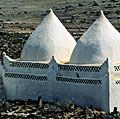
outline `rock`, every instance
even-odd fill
[[[38,107],[41,108],[42,108],[43,104],[42,106],[42,99],[39,95],[38,100]]]
[[[93,6],[99,6],[99,5],[95,0],[92,5]]]
[[[118,2],[115,0],[111,0],[111,2]]]
[[[117,108],[118,107],[114,107],[113,113],[116,113],[114,114],[118,113]]]
[[[89,108],[84,108],[76,106],[72,106],[75,104],[71,103],[68,104],[69,110],[65,111],[64,110],[53,103],[48,103],[41,102],[45,104],[42,105],[43,108],[40,108],[36,107],[36,102],[38,105],[38,101],[31,101],[33,100],[24,101],[20,100],[10,101],[2,100],[4,101],[0,101],[0,104],[1,116],[3,119],[6,118],[11,118],[9,119],[18,118],[40,118],[44,119],[48,118],[55,119],[65,119],[63,118],[70,119],[76,119],[78,118],[85,119],[83,118],[88,119],[118,119],[120,118],[120,114],[116,109],[115,107],[114,112],[110,113],[106,113],[95,109],[96,108],[91,107],[91,109]],[[6,108],[4,108],[3,104],[6,104]],[[40,101],[41,98],[39,96],[38,100]]]
[[[80,7],[84,6],[84,4],[80,3],[78,3],[79,8]]]

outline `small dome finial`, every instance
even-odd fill
[[[103,10],[100,11],[102,16],[104,16]]]
[[[52,9],[49,9],[49,13],[53,12]]]

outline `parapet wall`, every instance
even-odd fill
[[[5,70],[12,72],[25,73],[35,74],[39,74],[43,75],[47,73],[49,66],[50,65],[46,63],[34,62],[29,62],[31,61],[27,62],[23,61],[18,61],[10,59],[8,56],[4,56],[4,62],[3,60]]]
[[[102,109],[103,110],[108,111],[109,109],[109,88],[108,90],[109,84],[108,63],[106,60],[102,65],[98,66],[83,66],[68,64],[64,65],[60,64],[57,63],[54,58],[47,64],[41,63],[29,62],[13,61],[10,59],[6,57],[4,57],[4,67],[5,71],[3,75],[3,79],[5,91],[5,96],[6,94],[7,99],[12,99],[20,98],[25,100],[30,99],[37,99],[40,95],[44,100],[48,101],[52,101],[56,99],[62,101],[71,100],[78,104],[79,105],[84,106],[88,106],[92,105]]]
[[[20,98],[25,100],[30,99],[37,99],[38,96],[41,96],[43,99],[48,101],[55,100],[55,99],[63,101],[63,102],[67,100],[68,101],[70,100],[77,104],[81,106],[88,106],[93,105],[103,110],[108,111],[108,88],[107,90],[108,84],[108,79],[105,77],[103,77],[103,79],[96,80],[96,79],[75,78],[59,76],[54,72],[52,71],[49,73],[53,74],[53,76],[48,74],[49,75],[41,75],[25,74],[10,72],[5,72],[4,79],[4,84],[6,92],[7,99],[13,99]],[[99,96],[98,94],[99,92]]]
[[[83,78],[88,78],[103,77],[106,72],[107,68],[106,61],[101,65],[95,66],[86,66],[70,64],[60,64],[55,61],[53,60],[55,59],[52,60],[48,63],[33,62],[18,61],[10,59],[9,57],[5,55],[3,59],[5,71],[6,70],[10,72],[26,73],[35,74],[39,74],[43,75],[47,74],[47,71],[48,73],[50,69],[51,71],[50,65],[51,67],[51,61],[52,63],[52,69],[54,70],[56,71],[57,75],[69,77],[80,78],[85,77]]]
[[[90,66],[86,66],[71,64],[67,64],[61,65],[63,64],[58,64],[59,73],[58,74],[62,76],[72,77],[79,78],[84,78],[82,77],[87,78],[97,78],[95,77],[99,78],[102,77],[107,73],[108,73],[107,59],[102,65]]]

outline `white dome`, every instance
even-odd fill
[[[81,64],[99,64],[103,63],[106,59],[107,58],[109,58],[111,61],[116,62],[120,61],[120,34],[112,25],[104,15],[102,11],[100,16],[92,25],[83,35],[78,41],[77,45],[76,45],[71,57],[70,62],[70,63]]]
[[[65,62],[69,62],[70,58],[71,55],[74,48],[76,44],[76,41],[74,39],[66,29],[56,16],[52,11],[51,9],[50,12],[46,17],[45,17],[41,23],[31,35],[25,45],[22,52],[20,60],[27,61],[48,61],[54,56],[56,60],[63,63]]]

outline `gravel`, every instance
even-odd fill
[[[45,102],[41,99],[42,101],[42,106],[39,107],[39,101],[33,101],[31,100],[25,101],[18,99],[20,100],[8,101],[4,100],[0,101],[0,119],[18,119],[33,119],[31,118],[38,119],[36,118],[45,119],[80,119],[119,119],[120,117],[120,113],[114,110],[114,111],[110,113],[106,113],[106,112],[99,110],[101,109],[97,109],[94,107],[84,108],[77,106],[73,103],[71,101],[66,104],[65,103],[63,107],[63,102],[61,102],[61,105],[56,102],[53,103]]]

